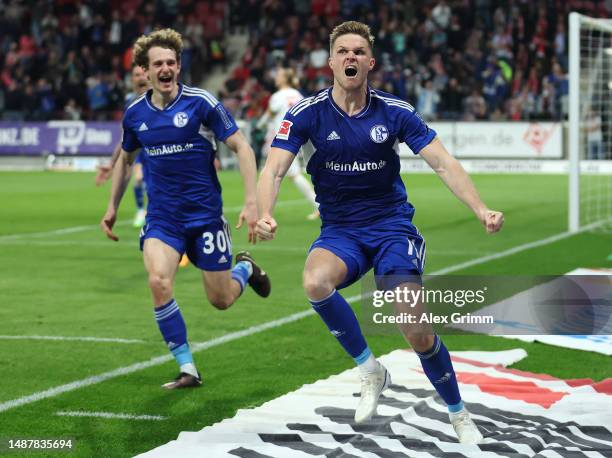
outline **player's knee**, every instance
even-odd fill
[[[233,303],[233,299],[230,294],[218,293],[208,294],[208,299],[211,304],[216,308],[220,310],[225,310],[229,308]]]
[[[153,293],[157,295],[165,295],[171,292],[172,288],[172,283],[170,278],[154,273],[149,273],[149,286]]]
[[[422,334],[410,334],[406,336],[411,346],[415,351],[420,352],[426,352],[431,349],[434,343],[434,335],[430,334]]]
[[[328,277],[322,272],[318,270],[308,270],[304,272],[303,279],[303,288],[308,298],[312,300],[319,300],[324,299],[330,295],[334,289],[334,285]]]

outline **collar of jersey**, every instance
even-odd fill
[[[171,109],[178,101],[181,97],[183,92],[183,85],[180,83],[178,83],[179,89],[177,95],[173,101],[167,106],[163,109],[160,109],[154,106],[151,99],[153,91],[153,89],[149,89],[146,93],[145,99],[149,108],[154,111],[167,111]]]
[[[368,111],[370,107],[371,101],[371,89],[368,84],[366,95],[366,104],[364,108],[358,113],[356,115],[350,116],[345,112],[337,105],[333,99],[332,94],[333,85],[328,89],[328,98],[332,106],[340,115],[344,117],[355,118],[360,118],[364,116]]]

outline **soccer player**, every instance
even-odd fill
[[[129,178],[128,165],[140,147],[146,157],[149,203],[146,223],[141,232],[140,242],[154,305],[155,318],[164,340],[178,363],[180,373],[175,380],[163,385],[167,389],[195,387],[202,383],[188,344],[186,326],[173,293],[174,281],[181,255],[186,252],[191,262],[201,270],[205,292],[211,304],[221,310],[229,308],[242,293],[247,283],[263,298],[270,294],[270,280],[247,251],[236,254],[236,265],[232,268],[230,228],[222,213],[221,187],[214,166],[215,136],[237,154],[245,192],[245,205],[240,213],[237,229],[246,221],[249,241],[255,241],[254,229],[257,219],[255,191],[256,173],[254,153],[227,110],[207,91],[189,87],[178,82],[183,44],[179,33],[169,28],[139,37],[134,46],[134,62],[147,70],[152,88],[130,104],[124,112],[122,149],[114,169],[111,193],[107,209],[100,226],[110,240],[119,240],[112,230],[115,222],[118,208]]]
[[[397,287],[419,290],[425,255],[425,241],[412,223],[414,208],[408,201],[405,188],[400,176],[400,164],[396,143],[404,142],[427,162],[456,196],[468,206],[489,232],[500,231],[504,214],[487,209],[462,166],[447,152],[434,131],[425,124],[411,105],[392,95],[369,88],[366,78],[376,63],[373,57],[373,37],[368,26],[358,22],[350,21],[337,26],[330,35],[330,53],[329,64],[334,76],[333,86],[301,101],[289,110],[280,126],[258,184],[258,201],[261,216],[255,229],[260,240],[272,240],[278,227],[273,217],[273,209],[282,179],[302,144],[310,138],[316,150],[308,165],[320,206],[322,225],[321,234],[312,245],[304,268],[303,283],[305,291],[314,309],[358,366],[361,378],[361,397],[355,413],[355,423],[367,421],[375,414],[380,394],[390,383],[389,373],[374,357],[363,336],[354,312],[337,290],[352,284],[373,267],[379,288],[389,290]],[[403,325],[400,329],[420,358],[424,372],[448,407],[450,420],[461,443],[476,443],[483,438],[463,404],[449,354],[441,339],[431,331]],[[396,310],[402,310],[403,304],[396,303]]]
[[[265,155],[268,154],[271,144],[282,121],[287,110],[300,101],[303,97],[301,93],[296,89],[297,83],[294,70],[289,68],[278,68],[275,78],[275,84],[278,90],[270,97],[267,110],[257,124],[258,129],[267,124],[267,133],[264,147]],[[315,193],[311,184],[304,176],[298,160],[291,163],[291,166],[285,175],[293,180],[294,184],[313,206],[313,212],[306,216],[308,220],[314,220],[320,217]]]
[[[133,221],[133,226],[138,228],[143,226],[145,222],[146,212],[144,204],[145,182],[144,155],[139,153],[136,158],[132,167],[132,172],[134,177],[133,190],[137,211]],[[130,105],[132,101],[139,97],[150,88],[148,77],[145,69],[133,63],[132,67],[131,78],[133,91],[126,96],[126,107]],[[95,181],[97,186],[101,185],[109,179],[112,171],[121,151],[121,142],[114,149],[109,165],[99,165]]]

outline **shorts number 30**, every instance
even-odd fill
[[[216,234],[216,236],[211,232],[204,232],[202,235],[204,245],[203,248],[203,254],[211,254],[215,249],[215,241],[216,243],[216,248],[221,252],[225,252],[228,246],[227,236],[223,230],[219,230]]]

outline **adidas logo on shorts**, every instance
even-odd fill
[[[225,255],[223,255],[219,258],[218,263],[223,263],[227,262],[227,259]]]

